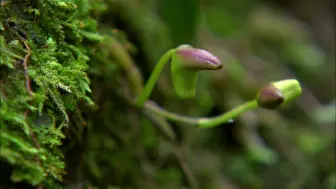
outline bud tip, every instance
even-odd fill
[[[275,109],[292,100],[301,95],[302,91],[302,89],[298,81],[294,79],[287,79],[289,80],[284,80],[276,82],[274,82],[260,89],[260,90],[257,96],[257,101],[259,106],[263,108],[271,109]]]
[[[209,52],[203,49],[201,49],[193,48],[192,46],[183,44],[176,48],[176,52],[178,56],[179,56],[186,67],[195,68],[195,69],[204,70],[217,70],[222,68],[222,63],[220,59]]]

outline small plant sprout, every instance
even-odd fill
[[[153,102],[148,100],[151,92],[163,69],[165,64],[171,60],[171,75],[175,91],[181,98],[191,98],[195,96],[197,82],[199,71],[206,70],[217,70],[222,68],[222,62],[215,56],[206,50],[194,48],[188,45],[182,45],[166,52],[159,61],[141,93],[135,102],[138,107],[143,108],[143,107],[152,112],[168,119],[168,120],[181,122],[194,125],[203,128],[208,128],[232,121],[235,118],[247,111],[255,109],[259,107],[269,109],[275,109],[280,107],[284,104],[289,102],[301,95],[302,91],[300,84],[297,80],[291,79],[274,82],[261,88],[256,96],[256,98],[236,107],[227,112],[211,118],[196,118],[185,116],[170,112],[160,107]]]
[[[165,64],[171,60],[171,76],[173,81],[173,85],[176,92],[180,97],[185,98],[191,98],[195,96],[197,82],[199,71],[206,70],[217,70],[222,68],[222,64],[220,60],[209,52],[202,49],[197,49],[192,47],[188,45],[181,45],[175,49],[172,49],[166,52],[159,61],[150,77],[145,86],[142,92],[135,102],[138,107],[143,107],[144,103],[148,100],[149,96],[163,69]]]
[[[206,70],[217,70],[222,68],[222,64],[220,60],[216,57],[207,51],[200,49],[193,48],[188,45],[181,45],[176,49],[176,53],[172,54],[171,71],[172,79],[174,88],[176,92],[180,97],[185,98],[191,98],[195,96],[196,91],[196,87],[199,73],[199,71]]]

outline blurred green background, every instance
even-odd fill
[[[69,111],[71,123],[64,131],[66,138],[60,148],[64,155],[66,173],[62,184],[67,188],[150,189],[309,189],[336,189],[335,151],[335,1],[331,0],[291,0],[249,0],[235,1],[213,0],[83,0],[74,2],[89,7],[91,17],[97,20],[98,33],[110,36],[114,39],[100,42],[101,48],[92,47],[92,52],[88,51],[89,61],[88,75],[91,82],[90,87],[92,92],[89,96],[96,105],[94,109],[78,105],[79,112]],[[279,110],[272,111],[260,109],[246,113],[232,122],[210,129],[199,129],[188,125],[167,121],[160,117],[135,108],[128,103],[124,96],[135,96],[132,85],[127,78],[134,72],[132,65],[137,67],[144,83],[148,78],[157,61],[167,50],[182,44],[190,44],[195,47],[205,49],[222,59],[223,69],[213,72],[202,72],[199,79],[196,98],[187,100],[180,99],[173,90],[168,65],[160,78],[150,98],[167,110],[184,115],[200,117],[217,115],[255,97],[259,88],[270,82],[291,78],[299,80],[303,87],[303,93],[301,97]],[[118,40],[119,48],[114,45],[114,40]]]

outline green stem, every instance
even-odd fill
[[[161,108],[154,103],[152,102],[148,102],[145,104],[145,108],[155,113],[172,121],[175,121],[189,124],[194,125],[196,125],[201,128],[208,128],[220,125],[221,124],[226,123],[244,113],[250,110],[254,109],[258,107],[257,101],[256,100],[252,100],[250,101],[245,103],[235,108],[230,111],[217,116],[212,118],[195,118],[184,116],[183,116],[173,113]]]
[[[198,123],[199,127],[206,128],[213,127],[223,123],[225,123],[250,110],[254,109],[258,107],[257,101],[255,100],[251,100],[241,105],[236,107],[228,112],[222,114],[218,116],[211,118],[203,118],[198,121]]]
[[[160,75],[165,65],[170,59],[173,53],[175,53],[175,49],[171,49],[164,54],[158,62],[154,69],[154,70],[151,75],[144,88],[141,93],[136,100],[136,105],[139,107],[143,107],[145,102],[147,101]]]
[[[148,101],[145,105],[145,109],[149,110],[150,111],[155,113],[156,114],[168,119],[168,120],[180,122],[186,123],[194,125],[197,125],[199,119],[190,117],[180,115],[175,113],[170,112],[160,107],[153,102],[152,101]]]

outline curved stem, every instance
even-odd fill
[[[136,102],[135,102],[138,107],[143,107],[145,102],[147,101],[154,87],[156,82],[158,79],[164,67],[164,65],[168,62],[171,57],[174,52],[175,54],[175,49],[171,49],[164,54],[158,62],[154,69],[154,70],[151,75],[144,88],[141,93],[136,100]]]
[[[148,102],[145,104],[145,108],[155,113],[172,121],[182,122],[185,123],[189,124],[196,125],[201,128],[208,128],[220,125],[221,124],[226,123],[230,121],[234,118],[250,110],[254,109],[258,107],[257,101],[256,100],[252,100],[250,101],[245,103],[227,112],[212,118],[195,118],[184,116],[179,115],[171,112],[166,111],[168,110],[163,109],[152,102]]]
[[[187,117],[189,116],[184,116],[174,113],[168,111],[160,107],[152,101],[147,101],[145,105],[145,109],[149,110],[149,111],[153,112],[158,115],[168,119],[169,120],[173,121],[186,123],[189,124],[196,125],[198,124],[198,120],[197,118]]]
[[[250,110],[254,109],[258,107],[257,101],[256,100],[252,100],[247,102],[246,102],[243,104],[239,106],[238,106],[231,110],[218,116],[211,118],[205,118],[199,119],[198,123],[199,127],[206,128],[213,127],[223,123],[225,123]]]

